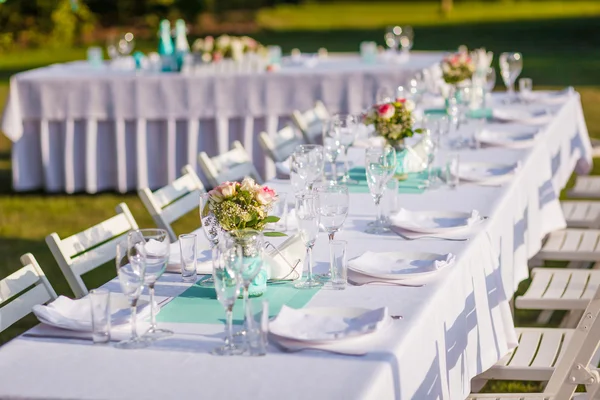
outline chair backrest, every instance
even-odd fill
[[[322,140],[323,130],[323,124],[331,117],[325,105],[321,101],[317,101],[314,108],[310,109],[303,113],[299,111],[293,111],[292,116],[293,121],[301,132],[306,142],[312,144],[320,144]]]
[[[0,333],[31,312],[33,305],[44,304],[57,298],[57,295],[34,257],[30,252],[21,257],[22,268],[0,281]]]
[[[69,285],[78,299],[88,294],[88,289],[80,276],[102,265],[115,257],[116,251],[116,245],[122,235],[139,228],[129,209],[125,203],[121,203],[116,207],[117,215],[84,231],[62,239],[54,232],[46,237],[46,242],[63,273]]]
[[[590,397],[598,392],[600,376],[594,366],[589,369],[589,364],[598,349],[600,341],[600,286],[586,309],[577,327],[573,332],[570,340],[562,356],[558,361],[555,369],[544,391],[555,399],[569,399],[573,396],[578,384],[585,384]]]
[[[159,228],[164,229],[168,232],[171,242],[177,241],[177,237],[171,227],[171,223],[177,220],[192,210],[198,208],[200,194],[206,191],[194,169],[191,165],[185,165],[182,170],[182,176],[170,184],[153,192],[148,188],[139,189],[138,193],[143,203]]]
[[[226,181],[241,181],[245,176],[250,176],[258,183],[262,185],[263,181],[251,160],[251,158],[239,141],[235,141],[230,151],[211,158],[204,152],[199,153],[199,163],[210,184],[214,187]]]
[[[268,157],[275,162],[283,162],[291,155],[297,146],[306,142],[303,139],[297,135],[295,129],[291,126],[287,126],[277,132],[275,137],[271,138],[266,132],[261,132],[259,135],[259,142]]]

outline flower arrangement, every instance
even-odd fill
[[[202,211],[203,215],[207,215],[212,212],[220,226],[224,230],[230,232],[243,229],[250,229],[262,231],[267,223],[273,223],[279,221],[279,217],[273,216],[269,216],[268,213],[277,198],[276,192],[269,187],[257,185],[252,178],[246,177],[241,183],[237,182],[226,182],[209,191],[209,200]],[[264,236],[285,236],[285,234],[278,232],[265,232]]]
[[[253,53],[261,55],[266,55],[266,48],[256,40],[247,36],[243,36],[239,37],[227,35],[222,35],[216,38],[210,36],[198,39],[193,43],[192,50],[197,53],[201,54],[202,61],[206,63],[214,62],[218,62],[225,58],[230,58],[238,62],[246,53]]]
[[[442,60],[441,65],[442,73],[444,81],[449,84],[456,84],[472,77],[475,70],[475,65],[468,51],[464,50],[446,57]]]
[[[402,143],[406,137],[411,137],[416,133],[420,133],[421,129],[413,130],[413,123],[412,112],[416,105],[410,100],[400,98],[388,103],[375,105],[364,115],[363,122],[367,125],[373,125],[377,134],[383,137],[391,146],[396,147]]]

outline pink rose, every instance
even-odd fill
[[[223,200],[223,196],[221,192],[218,187],[214,189],[209,191],[208,193],[210,197],[210,200],[216,203],[221,203]]]
[[[398,103],[405,103],[406,101],[406,99],[404,98],[397,98],[396,101]]]
[[[379,115],[382,119],[387,120],[391,119],[394,115],[395,113],[395,109],[393,105],[391,104],[384,104],[380,106],[379,106],[377,110],[377,111]]]
[[[223,56],[221,52],[217,51],[215,53],[214,51],[212,58],[213,58],[213,62],[218,62],[222,60],[223,58]]]
[[[256,198],[259,203],[263,205],[267,205],[271,203],[275,199],[276,195],[276,192],[272,189],[266,186],[260,188],[256,195]]]
[[[230,182],[228,181],[215,188],[220,191],[223,197],[223,198],[227,198],[232,197],[236,194],[237,190],[238,183],[234,182]]]

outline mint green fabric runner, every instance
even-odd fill
[[[201,286],[195,284],[169,303],[157,314],[157,322],[176,323],[189,323],[214,324],[225,323],[225,309],[216,298],[215,288]],[[284,304],[292,308],[303,308],[320,289],[311,289],[301,290],[294,288],[294,282],[285,282],[287,283],[269,284],[266,294],[258,298],[268,300],[270,317],[276,316]],[[235,304],[233,314],[234,324],[241,324],[243,320],[243,300],[238,299]]]
[[[492,118],[492,109],[488,108],[481,108],[483,109],[468,110],[466,116],[469,118]],[[425,115],[446,115],[447,113],[446,108],[437,108],[435,109],[425,109],[424,112]]]
[[[408,173],[407,179],[399,181],[399,193],[410,194],[418,194],[423,193],[425,189],[423,185],[426,178],[426,172],[422,172],[418,173]],[[366,180],[366,173],[364,167],[354,167],[349,172],[350,179],[358,182],[359,183],[347,184],[350,193],[369,193],[368,184]]]

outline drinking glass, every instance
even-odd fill
[[[398,34],[400,33],[400,29],[402,29],[398,26],[388,26],[385,31],[384,38],[386,45],[396,53],[400,44]]]
[[[427,89],[426,84],[423,73],[419,72],[409,81],[408,90],[410,94],[410,97],[415,103],[418,107]]]
[[[345,172],[341,182],[349,182],[350,180],[349,176],[348,153],[350,147],[356,139],[358,128],[358,120],[354,115],[346,114],[334,114],[332,118],[333,129],[335,135],[339,140],[344,152],[344,164]]]
[[[277,193],[277,198],[273,205],[273,209],[271,215],[273,215],[280,218],[279,221],[273,224],[274,229],[283,231],[283,232],[287,231],[288,227],[287,219],[288,215],[287,193],[279,191]]]
[[[229,232],[226,241],[226,247],[232,247],[237,246],[241,247],[241,262],[235,264],[237,269],[233,269],[238,275],[243,291],[244,317],[244,328],[236,335],[242,335],[244,339],[244,350],[248,350],[247,334],[252,328],[252,313],[249,301],[249,289],[251,284],[254,279],[260,272],[263,266],[264,254],[264,241],[263,234],[259,231],[251,229],[243,229],[235,231]]]
[[[457,87],[454,93],[457,103],[458,108],[457,131],[460,127],[460,126],[466,122],[466,115],[469,108],[471,97],[471,87],[467,86],[463,86],[461,87]]]
[[[347,242],[340,240],[334,240],[330,242],[330,251],[331,255],[330,259],[330,263],[331,285],[333,289],[340,290],[345,290],[347,283]]]
[[[491,67],[487,70],[485,77],[485,87],[486,93],[491,93],[493,90],[495,86],[496,82],[496,73],[495,68]]]
[[[119,41],[117,37],[113,35],[108,37],[106,46],[107,52],[108,55],[111,60],[113,60],[119,57],[118,42]]]
[[[255,356],[263,356],[267,355],[269,323],[269,305],[268,300],[267,300],[261,298],[251,301],[253,310],[258,310],[252,314],[252,330],[248,332],[248,338],[250,355]]]
[[[197,275],[197,234],[183,234],[178,237],[179,241],[181,261],[181,271],[183,282],[195,282]]]
[[[456,154],[451,154],[447,162],[445,170],[446,184],[452,189],[458,188],[459,183],[459,173],[460,157]]]
[[[233,322],[233,309],[235,302],[239,295],[241,283],[238,272],[242,261],[242,248],[231,243],[227,248],[224,242],[212,248],[213,277],[215,290],[218,301],[222,304],[226,312],[226,336],[224,345],[216,348],[212,352],[212,354],[219,355],[230,355],[241,354],[242,350],[234,344],[232,324]]]
[[[501,54],[499,60],[501,76],[507,89],[508,101],[511,102],[514,100],[514,83],[521,72],[523,67],[523,58],[521,53],[506,52]]]
[[[377,216],[375,222],[366,229],[366,232],[376,234],[386,233],[390,231],[389,227],[385,226],[382,220],[382,209],[380,204],[384,188],[388,180],[393,176],[396,166],[396,153],[393,147],[387,145],[384,147],[369,147],[366,152],[365,159],[365,164],[367,181],[371,195],[375,203],[377,210]]]
[[[400,27],[400,32],[394,31],[397,35],[399,44],[402,49],[402,51],[408,53],[412,49],[414,41],[414,32],[412,27],[408,25]]]
[[[344,185],[332,184],[317,187],[314,192],[316,196],[316,208],[319,218],[321,226],[328,232],[328,236],[330,241],[334,240],[335,233],[341,228],[348,214],[349,198],[348,188]]]
[[[118,39],[117,49],[120,55],[125,56],[131,54],[134,49],[135,45],[135,42],[133,33],[129,32],[128,32]]]
[[[445,144],[446,136],[449,132],[450,128],[450,120],[448,116],[443,114],[429,114],[424,117],[423,124],[424,128],[429,130],[433,139],[434,143],[437,148],[442,148]]]
[[[210,195],[207,193],[201,193],[199,200],[199,206],[200,222],[204,233],[210,244],[211,248],[218,244],[221,234],[221,230],[217,220],[214,214],[210,212],[209,205],[209,201]],[[212,276],[208,278],[200,281],[199,286],[212,286],[213,282]]]
[[[398,180],[391,178],[393,179],[389,179],[384,188],[382,199],[382,222],[387,225],[391,225],[390,224],[389,216],[399,211],[400,206],[399,203],[399,197],[398,193],[399,189],[399,184]],[[369,225],[370,226],[374,224],[374,222],[370,222]]]
[[[145,266],[144,283],[148,286],[150,294],[151,320],[150,327],[143,336],[144,339],[152,340],[161,338],[172,335],[172,331],[164,329],[159,329],[156,322],[155,289],[155,283],[165,271],[169,256],[170,249],[170,245],[167,231],[162,229],[142,229],[133,231],[128,234],[130,252],[134,251],[142,253],[145,261]]]
[[[394,99],[392,91],[389,87],[379,87],[376,93],[376,104],[381,105],[379,104],[384,104],[392,102]]]
[[[311,191],[315,182],[321,179],[324,168],[324,147],[321,145],[307,144],[297,146],[291,157],[292,170],[298,173],[299,177],[305,180],[307,188]]]
[[[342,143],[339,136],[338,137],[337,132],[334,128],[334,124],[331,120],[329,123],[325,123],[323,133],[323,144],[324,148],[325,156],[327,160],[331,165],[332,181],[337,181],[338,176],[337,169],[337,159],[343,148]]]
[[[110,340],[111,316],[110,307],[110,292],[105,288],[99,288],[90,291],[89,296],[91,309],[92,325],[92,332],[93,342],[96,344],[108,343]]]
[[[529,99],[532,92],[532,79],[530,78],[522,78],[520,79],[519,80],[519,93],[522,100],[526,101]]]
[[[296,215],[298,222],[298,230],[301,238],[306,248],[305,268],[308,272],[307,278],[295,284],[295,287],[299,289],[308,289],[322,286],[322,283],[314,279],[312,271],[313,266],[312,257],[312,249],[315,243],[319,229],[319,216],[316,210],[316,196],[311,193],[301,193],[296,196]]]
[[[129,301],[131,313],[130,323],[131,329],[131,335],[129,339],[117,343],[114,347],[125,349],[130,349],[143,348],[148,346],[149,342],[143,340],[137,335],[136,318],[137,304],[143,288],[145,272],[145,258],[143,252],[134,251],[130,251],[129,240],[125,239],[118,242],[116,248],[116,267],[120,285],[123,293]]]

